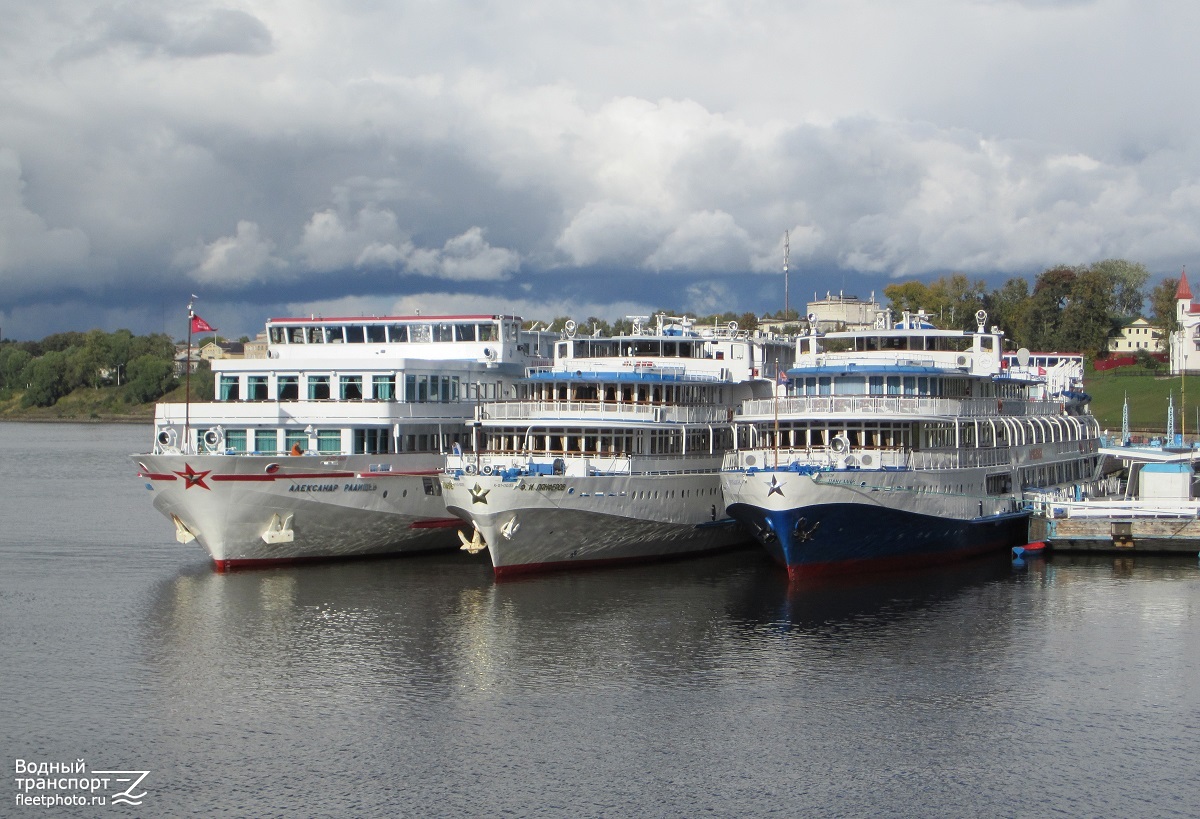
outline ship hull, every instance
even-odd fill
[[[744,525],[793,579],[934,565],[1007,549],[1026,541],[1028,514],[1010,497],[983,498],[925,491],[900,484],[914,477],[859,472],[830,477],[829,472],[817,477],[785,473],[725,474],[722,482],[728,513]]]
[[[175,524],[177,541],[196,541],[208,552],[218,570],[296,562],[372,556],[453,548],[457,543],[453,527],[457,522],[447,514],[432,459],[377,455],[289,458],[264,456],[180,455],[134,455],[147,488],[154,493],[154,507]]]
[[[750,542],[748,534],[722,512],[717,474],[664,476],[605,476],[504,479],[497,477],[462,476],[445,480],[447,510],[471,523],[464,527],[464,537],[471,537],[476,529],[487,546],[497,577],[688,556]]]

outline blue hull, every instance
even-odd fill
[[[748,528],[778,562],[787,568],[791,578],[938,564],[990,551],[1004,550],[1027,542],[1027,511],[965,520],[951,519],[880,507],[851,504],[824,504],[786,510],[771,511],[740,503],[729,507],[728,513]]]

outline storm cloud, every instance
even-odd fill
[[[1121,256],[1168,276],[1195,257],[1200,211],[1200,146],[1189,91],[1197,67],[1189,37],[1200,17],[1193,4],[979,0],[650,3],[565,4],[531,0],[502,3],[260,2],[5,2],[0,61],[0,331],[16,339],[93,326],[179,333],[183,304],[196,292],[198,311],[229,335],[253,334],[267,315],[425,310],[617,317],[659,308],[754,311],[782,308],[783,235],[789,231],[794,292],[880,289],[892,280],[958,271],[992,280]]]

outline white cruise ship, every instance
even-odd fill
[[[781,361],[785,367],[793,349],[785,339],[753,337],[733,325],[701,329],[688,319],[662,316],[649,328],[638,318],[631,335],[615,337],[567,337],[557,342],[553,366],[533,368],[518,386],[518,399],[481,404],[472,440],[448,460],[444,484],[447,509],[472,524],[461,536],[468,551],[487,548],[497,577],[519,573],[688,554],[732,545],[748,537],[724,512],[719,481],[720,460],[732,443],[730,422],[736,407],[745,399],[767,396]]]
[[[210,403],[158,403],[155,414],[153,450],[133,456],[158,509],[173,522],[179,542],[199,541],[220,569],[303,560],[405,552],[458,545],[453,527],[459,522],[446,512],[440,477],[447,453],[466,442],[477,402],[512,397],[515,382],[531,367],[546,364],[553,338],[521,330],[521,319],[512,316],[462,315],[373,318],[270,319],[267,324],[268,353],[264,359],[222,359],[213,361],[215,397]]]
[[[726,456],[721,482],[726,511],[745,525],[793,577],[936,562],[1027,542],[1027,500],[1055,490],[1078,496],[1094,490],[1100,473],[1099,425],[1087,410],[1087,397],[1075,382],[1049,389],[1025,350],[1005,363],[999,328],[986,329],[986,313],[979,311],[976,332],[934,329],[920,313],[895,324],[883,313],[875,329],[799,337],[783,395],[745,402],[738,417],[734,450]]]

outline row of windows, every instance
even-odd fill
[[[372,375],[368,381],[362,374],[338,375],[321,374],[301,376],[297,374],[279,375],[274,378],[274,396],[270,395],[272,388],[271,377],[266,375],[220,375],[217,381],[217,401],[265,401],[270,400],[289,401],[300,400],[302,385],[304,397],[308,400],[360,401],[365,399],[405,402],[445,402],[494,400],[502,395],[502,385],[498,382],[487,383],[463,382],[459,376],[410,374],[399,380],[395,374]]]
[[[345,450],[343,444],[343,430],[334,428],[314,430],[311,436],[302,429],[224,429],[222,451],[227,452],[273,455],[286,454],[294,451],[327,454],[342,454]],[[423,452],[446,453],[456,445],[462,446],[466,443],[467,435],[460,432],[416,431],[394,436],[392,430],[384,428],[357,428],[350,431],[349,454],[386,454],[398,452]],[[195,445],[200,452],[206,449],[204,438],[207,430],[196,429]]]
[[[534,430],[501,428],[487,430],[483,445],[486,451],[504,453],[534,453],[611,456],[674,454],[699,454],[724,451],[732,447],[732,432],[727,428],[656,429],[641,432],[619,429],[592,429]]]
[[[538,401],[594,401],[683,405],[695,405],[723,403],[724,388],[716,385],[677,384],[611,383],[573,382],[560,382],[521,384],[519,390],[520,397]]]
[[[946,397],[953,398],[969,397],[972,393],[972,385],[970,380],[958,378],[952,379],[924,376],[877,375],[873,376],[804,376],[793,379],[789,386],[789,394],[796,396],[866,396]],[[1015,384],[995,385],[995,395],[1012,398],[1023,397],[1023,388]],[[981,393],[988,388],[981,385]]]
[[[465,341],[476,342],[498,341],[501,327],[494,323],[375,323],[369,324],[298,326],[268,325],[269,341],[274,344],[398,343],[441,342]],[[516,337],[517,328],[514,323],[509,330]]]

